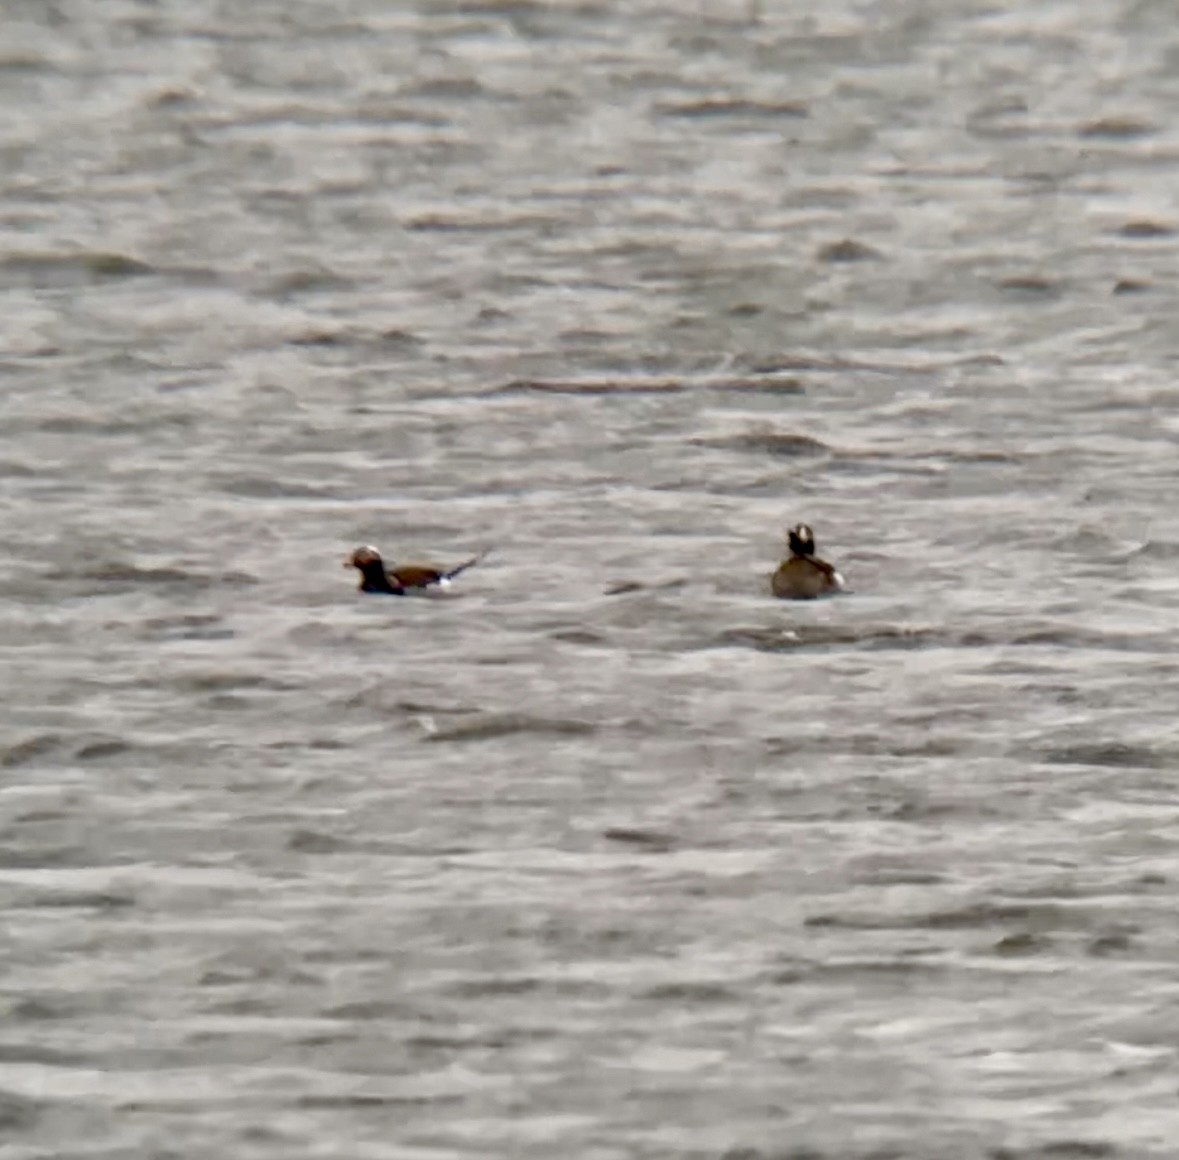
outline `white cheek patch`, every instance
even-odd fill
[[[835,570],[832,574],[832,580],[836,588],[840,588],[841,589],[845,587],[845,582],[841,573]]]

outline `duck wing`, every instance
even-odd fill
[[[388,571],[388,577],[391,583],[406,589],[430,587],[450,580],[482,560],[487,553],[483,551],[473,556],[452,568],[444,569],[434,565],[409,563],[392,567]]]
[[[388,575],[390,582],[403,588],[423,588],[439,583],[446,576],[441,570],[433,566],[421,564],[406,564],[394,567],[388,570]]]
[[[831,564],[826,561],[816,557],[810,557],[811,562],[824,574],[828,581],[835,590],[842,590],[845,586],[845,582],[841,573]]]

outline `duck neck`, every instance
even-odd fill
[[[381,561],[372,561],[361,568],[362,578],[360,589],[364,592],[391,594],[403,594],[404,589],[391,583]]]

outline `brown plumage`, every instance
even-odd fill
[[[785,599],[810,599],[840,591],[844,586],[843,578],[831,564],[816,556],[813,532],[808,525],[800,524],[789,531],[788,540],[791,555],[781,563],[771,578],[771,589],[774,596]]]
[[[371,546],[363,546],[356,549],[344,563],[344,567],[357,568],[361,574],[359,590],[363,592],[405,596],[411,590],[422,589],[442,584],[479,562],[486,553],[479,553],[449,570],[426,564],[404,564],[386,568],[378,550]]]

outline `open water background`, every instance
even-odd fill
[[[1171,0],[761,0],[217,2],[213,0],[3,0],[0,16],[0,620],[5,662],[0,680],[0,1154],[6,1160],[103,1158],[753,1160],[1067,1160],[1174,1156],[1179,1148],[1179,654],[1179,262],[1179,26]],[[362,599],[340,560],[364,541],[399,559],[495,552],[439,599]],[[802,519],[856,590],[838,601],[789,605],[766,593],[787,526]]]

